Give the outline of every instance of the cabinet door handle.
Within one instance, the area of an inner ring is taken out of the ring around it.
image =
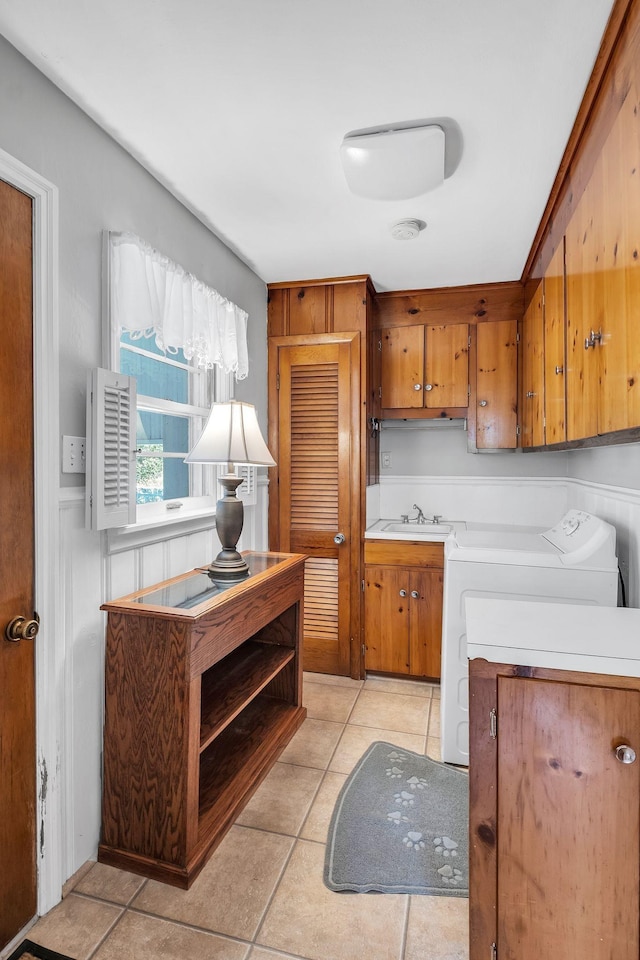
[[[485,407],[488,405],[488,401],[486,400],[480,400],[479,402],[479,406],[481,407]]]
[[[410,596],[415,599],[419,598],[420,595],[418,591],[414,590],[412,590]]]
[[[533,391],[527,391],[526,396],[528,398],[532,398],[536,396],[536,393]]]
[[[555,368],[555,374],[558,375],[563,374],[564,370],[563,366],[556,365]]]
[[[334,543],[338,545],[339,545],[345,542],[345,536],[343,533],[339,533],[334,536]]]
[[[399,592],[400,597],[406,597],[407,593],[407,591],[403,589],[402,588]]]
[[[421,391],[422,389],[422,385],[419,383],[415,383],[414,386],[414,390],[417,391]]]
[[[636,759],[636,753],[632,747],[626,744],[621,744],[616,748],[615,753],[616,759],[623,764],[632,764]]]
[[[602,333],[601,329],[597,331],[591,330],[589,337],[585,338],[584,345],[586,351],[590,348],[595,348],[596,344],[602,342]]]
[[[427,385],[426,383],[424,388],[426,391],[430,391],[433,389],[433,385],[429,383]]]

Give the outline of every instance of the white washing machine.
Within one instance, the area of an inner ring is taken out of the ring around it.
[[[441,748],[443,761],[467,766],[469,757],[468,732],[468,665],[465,614],[466,597],[590,604],[616,607],[617,603],[618,577],[615,528],[599,518],[581,511],[570,510],[554,528],[547,530],[527,527],[474,524],[456,524],[456,528],[445,544],[444,602],[443,615],[441,688]]]

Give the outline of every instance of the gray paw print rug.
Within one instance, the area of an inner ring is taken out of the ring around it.
[[[324,883],[333,891],[400,893],[468,897],[468,775],[464,772],[379,740],[372,744],[357,764],[342,789],[337,801],[329,828],[324,871]]]

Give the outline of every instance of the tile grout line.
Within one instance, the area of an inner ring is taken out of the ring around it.
[[[168,923],[174,926],[195,932],[217,937],[223,940],[250,947],[253,945],[253,941],[199,925],[160,914],[132,905],[131,907],[127,908],[127,912],[143,917]]]
[[[100,939],[96,945],[86,956],[86,960],[91,960],[95,956],[97,952],[105,943],[113,931],[121,922],[127,912],[127,906],[120,904],[121,912],[110,925],[106,932]],[[70,891],[70,895],[72,895],[74,891]],[[82,894],[75,894],[78,896],[82,896]],[[86,898],[90,900],[94,898]]]
[[[294,842],[270,897],[266,905],[259,923],[253,938],[253,944],[255,945],[263,927],[269,910],[273,902],[293,854],[298,843],[302,841],[300,834],[305,825],[311,809],[319,791],[329,771],[329,767],[348,724],[348,719],[351,715],[359,698],[362,688],[360,687],[348,715],[347,721],[342,724],[343,728],[330,755],[324,768],[323,774],[311,804],[295,838]],[[315,842],[326,848],[326,843],[320,844],[319,841],[305,841],[303,842]],[[331,686],[329,683],[324,686]]]
[[[296,836],[293,841],[291,848],[284,862],[273,889],[268,899],[252,937],[252,946],[255,945],[261,946],[257,942],[257,938],[260,934],[270,908],[274,900],[294,852],[299,839]]]

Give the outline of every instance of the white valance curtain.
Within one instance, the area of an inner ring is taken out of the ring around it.
[[[155,337],[158,347],[169,354],[182,349],[186,358],[205,368],[220,367],[226,374],[234,372],[237,380],[244,379],[248,372],[247,331],[247,313],[133,234],[125,233],[109,233],[111,320],[119,334],[125,330],[133,337]]]

